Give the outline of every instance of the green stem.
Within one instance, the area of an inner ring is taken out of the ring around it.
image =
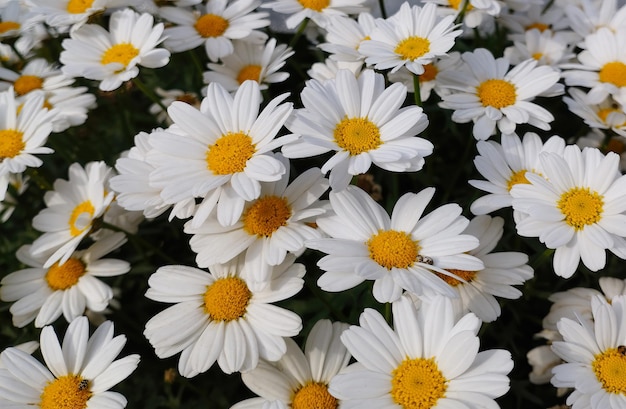
[[[387,18],[387,15],[384,3],[384,0],[380,0],[378,1],[381,15],[382,18],[385,19]]]
[[[163,103],[156,93],[151,89],[146,86],[138,77],[134,77],[132,81],[142,93],[148,97],[152,101],[161,107],[163,111],[167,112],[167,107]]]
[[[297,42],[304,32],[308,24],[310,19],[309,18],[305,18],[300,24],[296,32],[292,38],[289,44],[289,48],[295,49],[294,47]]]
[[[464,0],[462,4],[462,5],[461,9],[454,22],[456,24],[460,24],[463,22],[465,14],[469,5],[470,0]]]
[[[414,97],[415,104],[420,107],[422,107],[422,103],[420,90],[420,86],[419,75],[413,74]]]

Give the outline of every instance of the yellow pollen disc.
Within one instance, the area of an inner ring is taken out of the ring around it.
[[[209,146],[206,155],[207,168],[217,175],[227,175],[241,172],[245,169],[247,162],[255,154],[255,148],[250,137],[243,133],[229,133],[218,138],[214,145]]]
[[[547,24],[539,22],[535,22],[525,27],[526,31],[532,30],[533,29],[537,29],[541,32],[542,32],[550,28]]]
[[[607,119],[610,114],[614,112],[621,113],[622,111],[612,107],[610,108],[606,108],[598,110],[597,115],[602,121],[606,123]]]
[[[459,10],[462,4],[462,1],[464,0],[448,0],[449,3],[451,7],[457,10]],[[466,10],[468,11],[472,9],[474,7],[470,4],[468,4]],[[468,3],[471,0],[467,0]]]
[[[218,37],[222,35],[226,30],[229,26],[229,21],[218,15],[212,14],[205,14],[198,19],[194,25],[194,27],[199,34],[204,38],[211,37]]]
[[[88,200],[81,203],[75,207],[71,214],[68,222],[70,229],[70,234],[75,237],[79,235],[91,226],[92,219],[95,209],[91,202]]]
[[[603,210],[603,197],[596,192],[591,192],[589,188],[581,188],[575,187],[562,194],[557,204],[558,209],[565,215],[565,222],[577,230],[582,230],[586,225],[590,225],[598,222],[601,218]]]
[[[67,5],[67,11],[70,13],[75,14],[79,14],[84,13],[92,6],[93,0],[70,0]]]
[[[18,78],[14,83],[14,89],[16,94],[21,96],[26,94],[33,90],[37,89],[41,89],[43,84],[43,79],[37,76],[29,75],[23,75]]]
[[[601,69],[599,73],[599,81],[607,83],[611,83],[619,87],[626,87],[626,64],[617,61],[605,64]]]
[[[543,53],[537,52],[532,54],[532,58],[536,60],[540,60],[543,56]]]
[[[415,262],[419,252],[419,245],[411,239],[410,235],[402,231],[388,230],[379,230],[377,234],[371,237],[366,243],[369,251],[369,257],[380,265],[390,270],[395,267],[403,269],[412,266]]]
[[[326,384],[315,382],[309,382],[296,392],[292,400],[291,409],[336,409],[338,406],[338,400],[328,392],[328,388]]]
[[[243,216],[244,225],[244,229],[248,234],[263,237],[270,237],[279,228],[286,225],[288,220],[291,215],[291,210],[285,198],[276,196],[266,196],[259,199],[251,206],[247,209]]]
[[[238,319],[244,316],[248,305],[252,295],[245,282],[240,278],[232,276],[218,279],[212,284],[208,286],[204,296],[205,312],[215,321],[230,321]]]
[[[477,94],[483,106],[490,106],[499,109],[514,104],[516,101],[516,90],[514,85],[507,81],[500,79],[489,79],[480,84],[477,88]]]
[[[420,83],[425,82],[431,81],[435,79],[438,73],[438,71],[437,67],[433,64],[428,64],[423,66],[424,70],[424,74],[423,72],[419,77],[419,79]]]
[[[604,390],[609,393],[626,395],[626,356],[619,352],[617,348],[611,348],[597,355],[592,363],[592,368],[599,382],[601,383]]]
[[[477,273],[476,271],[469,271],[453,269],[448,269],[449,272],[461,278],[467,282],[471,282],[473,280]],[[438,272],[434,272],[435,274],[451,286],[455,286],[464,284],[463,282],[456,279],[452,277]]]
[[[4,22],[0,22],[0,34],[13,30],[18,30],[21,26],[19,23],[11,21],[6,21]]]
[[[22,138],[23,134],[22,132],[12,129],[8,129],[4,130],[0,130],[0,162],[6,158],[12,158],[20,154],[25,147],[25,144]]]
[[[247,65],[242,68],[239,72],[237,76],[237,80],[240,85],[247,80],[251,80],[259,82],[261,72],[262,68],[260,65],[250,64],[252,65]]]
[[[44,388],[40,398],[39,409],[83,409],[87,407],[87,403],[92,395],[89,387],[81,387],[82,377],[70,374],[58,378],[48,383]]]
[[[101,59],[101,64],[105,65],[112,63],[119,63],[126,67],[130,62],[134,58],[139,54],[139,50],[129,43],[120,43],[114,45],[104,52]]]
[[[522,183],[523,184],[530,184],[525,175],[528,171],[525,169],[523,169],[516,172],[513,172],[507,182],[507,190],[510,191],[513,187],[514,185]]]
[[[334,139],[338,146],[347,151],[353,156],[375,149],[382,144],[379,128],[373,123],[366,118],[349,118],[345,117],[336,127],[334,131]]]
[[[190,93],[186,93],[181,95],[176,98],[176,101],[184,102],[190,105],[194,105],[198,103],[199,103],[198,99],[194,94]]]
[[[46,273],[45,278],[49,287],[53,290],[65,290],[77,284],[79,280],[86,272],[85,264],[80,259],[71,258],[61,265],[57,262],[50,267]]]
[[[330,5],[330,0],[298,0],[299,3],[305,8],[307,8],[315,11],[320,12]]]
[[[395,48],[394,52],[402,57],[402,59],[408,60],[412,61],[422,56],[430,51],[430,41],[425,38],[417,36],[411,36],[401,41]]]
[[[434,358],[416,358],[412,359],[406,358],[392,373],[392,381],[391,396],[394,401],[404,409],[429,409],[435,406],[438,400],[444,396],[447,388],[447,380],[438,368]]]

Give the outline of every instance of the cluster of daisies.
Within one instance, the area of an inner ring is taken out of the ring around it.
[[[117,358],[127,342],[106,316],[119,306],[117,282],[142,279],[146,298],[160,304],[161,311],[141,322],[143,335],[161,360],[177,356],[177,372],[189,379],[217,367],[226,374],[236,373],[255,397],[233,404],[232,409],[395,408],[413,409],[498,407],[497,399],[509,392],[513,358],[507,349],[480,349],[479,329],[502,316],[502,301],[522,298],[522,285],[536,277],[525,252],[498,250],[522,239],[543,251],[559,279],[601,270],[626,258],[626,140],[626,7],[615,0],[430,0],[401,2],[362,0],[175,0],[167,3],[148,0],[3,0],[0,9],[0,218],[8,227],[24,193],[39,189],[43,199],[31,221],[37,236],[6,257],[16,258],[22,268],[1,274],[0,300],[7,303],[14,328],[40,328],[40,340],[6,348],[0,355],[0,406],[15,408],[124,408],[128,399],[110,389],[137,370],[139,354]],[[550,295],[553,305],[538,336],[548,343],[528,351],[531,383],[553,383],[572,408],[626,408],[626,285],[620,277],[601,277],[598,289],[580,287]],[[87,161],[54,150],[52,140],[76,137],[75,129],[86,129],[101,100],[130,92],[153,103],[145,111],[126,114],[152,117],[152,127],[126,136],[130,149],[113,147],[113,157]],[[448,204],[439,186],[419,185],[390,188],[397,173],[422,175],[446,145],[444,132],[462,132],[468,152],[477,152],[467,184],[472,202]],[[134,266],[120,257],[126,243],[145,227],[181,226],[194,257],[156,266],[148,275],[127,276]],[[314,290],[332,297],[366,289],[372,305],[356,305],[358,322],[343,322],[336,315],[305,323],[292,303],[315,273]],[[587,133],[552,135],[556,111],[577,118]],[[387,206],[362,184],[379,176]],[[46,181],[47,169],[61,166],[67,176]],[[295,341],[307,331],[302,347]],[[55,333],[64,324],[63,340]]]

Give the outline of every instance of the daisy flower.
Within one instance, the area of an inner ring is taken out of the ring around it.
[[[370,14],[366,12],[361,12],[358,16],[357,20],[347,17],[337,16],[330,19],[326,29],[325,43],[319,44],[318,47],[324,51],[330,54],[329,58],[336,61],[355,62],[362,62],[366,57],[359,52],[360,45],[363,41],[367,40],[376,26],[374,17]]]
[[[562,74],[567,86],[582,86],[590,89],[587,95],[588,103],[595,104],[600,103],[610,95],[623,105],[626,105],[626,26],[615,32],[608,28],[600,28],[593,34],[588,35],[585,39],[585,49],[579,53],[577,57],[580,63],[563,66],[570,69],[565,70]]]
[[[240,216],[245,202],[257,199],[261,193],[261,182],[278,181],[286,171],[285,165],[270,152],[290,139],[286,137],[275,138],[292,111],[292,103],[281,103],[288,95],[284,94],[272,99],[259,115],[261,96],[258,82],[249,80],[243,83],[233,96],[218,83],[210,83],[199,110],[183,102],[173,102],[167,110],[174,123],[168,130],[153,132],[151,139],[153,149],[148,155],[148,161],[156,168],[150,174],[150,184],[161,189],[161,196],[166,204],[174,204],[196,197],[204,199],[197,210],[200,216],[195,222],[199,224],[217,207],[217,217],[221,225],[227,226],[236,223]]]
[[[336,190],[347,186],[352,176],[367,172],[372,163],[386,170],[404,172],[421,170],[425,157],[432,153],[433,146],[431,142],[415,136],[427,127],[428,119],[419,106],[402,107],[406,97],[406,87],[398,83],[385,88],[384,76],[371,70],[364,70],[357,79],[351,71],[339,70],[335,79],[323,83],[315,80],[308,81],[301,95],[304,108],[296,110],[293,120],[287,123],[287,128],[298,135],[299,139],[283,146],[282,151],[287,158],[302,158],[333,151],[337,152],[321,167],[323,173],[330,171],[330,186]]]
[[[439,5],[438,12],[442,15],[454,15],[456,19],[463,9],[464,7],[463,24],[469,28],[476,28],[482,24],[485,16],[499,17],[504,2],[496,0],[425,0],[425,2],[431,2]]]
[[[322,237],[319,230],[310,226],[318,217],[326,212],[326,201],[318,200],[328,189],[328,180],[323,177],[318,168],[311,168],[302,173],[288,185],[289,173],[285,174],[282,179],[276,182],[267,182],[262,185],[260,198],[247,202],[241,217],[234,225],[226,227],[221,226],[216,217],[210,217],[202,224],[197,226],[191,221],[185,224],[184,232],[192,235],[190,242],[191,249],[197,253],[196,261],[199,267],[207,267],[214,264],[227,262],[244,251],[246,260],[253,260],[260,257],[264,263],[273,266],[282,263],[289,252],[298,255],[304,250],[306,240]],[[265,282],[268,268],[260,268],[253,273],[251,278],[259,282]]]
[[[234,52],[233,39],[260,42],[265,42],[266,35],[256,29],[269,26],[268,13],[254,11],[261,4],[261,0],[235,0],[231,2],[224,0],[212,0],[207,2],[203,13],[196,12],[176,7],[162,7],[159,12],[162,18],[176,24],[166,29],[164,34],[166,38],[164,44],[171,52],[180,52],[190,50],[203,45],[210,60],[214,62]]]
[[[478,247],[466,253],[474,256],[482,261],[485,267],[481,270],[473,271],[451,269],[447,270],[465,281],[460,281],[450,276],[434,272],[452,287],[458,293],[459,299],[465,311],[472,312],[484,322],[492,322],[500,316],[501,309],[496,297],[511,299],[517,299],[522,295],[521,291],[511,286],[522,284],[533,277],[533,269],[527,265],[528,255],[518,252],[492,252],[503,234],[504,218],[482,215],[472,219],[463,233],[476,237],[480,243]]]
[[[557,387],[575,388],[565,402],[573,408],[610,409],[624,407],[626,403],[626,387],[624,383],[624,368],[626,364],[626,356],[623,351],[626,340],[626,296],[616,296],[610,304],[604,297],[596,296],[591,299],[593,322],[563,318],[558,323],[558,329],[563,337],[563,341],[557,341],[552,344],[553,351],[566,362],[553,368],[552,384]]]
[[[398,200],[390,217],[383,208],[361,189],[351,186],[339,192],[330,191],[330,203],[335,214],[318,218],[317,225],[330,237],[307,241],[307,247],[327,253],[317,264],[325,273],[318,279],[318,285],[325,291],[337,292],[352,288],[366,280],[374,280],[373,289],[374,298],[380,302],[393,302],[401,296],[403,289],[418,295],[431,291],[457,298],[457,293],[442,279],[432,272],[438,272],[444,275],[455,276],[446,269],[477,271],[485,268],[481,260],[466,253],[479,245],[478,238],[462,233],[469,222],[461,213],[461,207],[455,204],[443,205],[422,218],[425,209],[435,192],[435,188],[427,188],[416,194],[408,192]]]
[[[41,330],[40,346],[45,365],[27,353],[16,348],[7,348],[0,355],[7,370],[0,370],[0,407],[25,407],[58,408],[61,401],[66,407],[77,408],[99,408],[123,409],[127,402],[125,396],[108,390],[129,376],[136,368],[139,362],[139,355],[135,354],[116,359],[126,343],[125,335],[113,336],[113,322],[107,321],[98,327],[89,338],[89,324],[86,317],[79,317],[72,321],[68,327],[62,344],[58,339],[53,327],[48,325]]]
[[[90,17],[103,12],[109,9],[127,6],[139,2],[122,0],[30,0],[31,11],[41,16],[47,25],[61,32],[74,31],[88,21]]]
[[[343,69],[348,70],[358,77],[363,69],[363,64],[360,62],[353,62],[337,61],[327,58],[322,62],[313,63],[307,73],[310,78],[322,83],[327,80],[336,78],[338,72]]]
[[[454,16],[437,17],[437,6],[432,3],[425,3],[423,7],[411,6],[405,0],[396,14],[387,19],[376,19],[376,27],[372,32],[369,40],[363,41],[358,51],[366,57],[365,62],[379,70],[391,69],[392,73],[404,66],[414,74],[419,75],[424,72],[424,66],[433,62],[436,57],[444,55],[453,47],[456,38],[461,34],[462,30],[455,30],[458,26],[454,25]]]
[[[91,233],[96,220],[103,217],[114,197],[114,193],[109,191],[107,185],[111,170],[104,162],[90,162],[83,168],[79,163],[73,163],[68,170],[69,176],[68,180],[58,179],[54,182],[54,190],[46,192],[44,196],[44,201],[47,207],[40,211],[33,219],[33,227],[44,233],[32,243],[31,254],[36,257],[46,254],[49,256],[43,267],[48,268],[58,261],[61,265],[67,260],[85,237]]]
[[[328,320],[318,320],[309,333],[303,352],[292,339],[286,339],[287,347],[287,352],[280,360],[273,364],[262,360],[254,370],[242,374],[242,379],[245,385],[260,397],[245,400],[231,407],[231,409],[265,409],[267,404],[277,401],[281,404],[281,408],[291,408],[310,407],[315,402],[314,407],[323,408],[336,408],[341,407],[341,403],[328,392],[328,385],[333,377],[347,366],[351,356],[339,338],[348,325],[338,322],[332,323]]]
[[[514,132],[518,124],[528,124],[544,130],[551,129],[549,124],[555,117],[546,109],[529,101],[537,96],[556,95],[561,91],[559,82],[560,74],[549,66],[537,66],[537,60],[533,59],[526,60],[509,70],[509,61],[503,57],[496,59],[488,49],[479,48],[472,52],[466,52],[461,55],[466,67],[456,71],[447,71],[439,76],[442,86],[449,88],[454,92],[442,96],[443,101],[439,106],[449,109],[453,109],[452,120],[458,123],[474,122],[473,135],[478,140],[485,140],[495,133],[496,124],[503,134]]]
[[[100,81],[99,88],[103,91],[112,91],[120,87],[122,83],[136,77],[139,72],[138,65],[150,68],[157,68],[165,66],[169,61],[170,54],[168,50],[156,47],[163,39],[162,35],[164,27],[162,23],[154,24],[154,17],[148,13],[140,14],[130,9],[125,9],[112,13],[109,23],[110,32],[97,24],[86,24],[71,33],[70,38],[62,41],[63,50],[60,55],[63,73],[72,77],[83,77],[94,80]]]
[[[164,203],[160,195],[161,189],[151,186],[149,175],[155,169],[147,160],[147,156],[152,149],[151,142],[151,134],[140,132],[134,138],[135,145],[124,155],[116,160],[115,167],[118,173],[110,178],[110,186],[116,193],[116,204],[129,211],[141,211],[146,218],[152,219],[171,209],[169,218],[170,222],[174,217],[184,219],[192,216],[195,210],[195,200],[191,198],[182,201],[173,205]]]
[[[359,326],[353,325],[341,335],[341,339],[357,362],[331,380],[329,390],[332,395],[341,400],[344,408],[376,409],[381,408],[414,408],[497,407],[494,400],[507,392],[509,388],[509,379],[507,375],[514,366],[510,353],[505,350],[493,349],[479,352],[479,339],[477,334],[481,321],[472,313],[456,318],[449,298],[439,296],[431,303],[425,303],[417,310],[409,297],[402,297],[392,305],[394,328],[390,328],[380,313],[368,308],[360,315]]]
[[[567,105],[570,111],[583,119],[585,123],[591,128],[604,129],[609,129],[619,135],[626,137],[626,108],[609,96],[605,100],[595,104],[589,104],[585,92],[577,88],[570,88],[569,91],[570,96],[562,99]]]
[[[34,155],[52,153],[53,149],[43,146],[52,130],[50,122],[52,115],[43,105],[43,95],[34,95],[27,99],[19,110],[13,88],[0,93],[0,179],[4,179],[0,184],[0,201],[4,200],[10,175],[24,172],[27,167],[39,167],[43,162]]]
[[[48,255],[34,256],[30,253],[31,245],[20,246],[16,254],[18,260],[29,267],[9,274],[0,281],[0,299],[7,302],[14,302],[10,308],[13,319],[13,325],[20,328],[35,320],[35,327],[39,328],[51,324],[62,315],[69,323],[75,318],[84,314],[86,309],[96,312],[101,312],[106,308],[113,297],[112,289],[98,278],[120,275],[130,271],[130,264],[125,261],[102,257],[118,248],[125,243],[126,239],[123,233],[114,233],[98,241],[85,250],[77,251],[62,265],[57,262],[47,269],[43,267]]]
[[[287,59],[294,54],[293,50],[285,44],[276,45],[276,38],[271,38],[266,44],[256,44],[241,40],[233,41],[233,53],[222,58],[220,64],[210,63],[206,66],[211,70],[203,74],[204,83],[219,82],[227,91],[234,92],[245,80],[252,80],[258,82],[261,90],[267,89],[269,84],[284,82],[289,76],[288,72],[278,71],[284,66]]]
[[[608,249],[622,259],[626,259],[626,232],[623,228],[626,217],[623,213],[626,209],[626,205],[622,199],[626,177],[619,172],[619,156],[611,151],[605,157],[598,149],[590,148],[581,149],[575,145],[568,145],[562,155],[550,152],[540,152],[539,159],[542,169],[542,177],[529,171],[525,174],[528,184],[517,183],[510,192],[513,197],[513,208],[525,214],[516,224],[518,234],[525,237],[536,237],[549,248],[555,249],[553,264],[556,275],[567,278],[573,275],[580,261],[591,271],[597,271],[605,267],[606,261],[605,249]]]
[[[476,146],[479,154],[474,160],[474,164],[477,170],[486,180],[468,180],[470,185],[488,193],[474,201],[469,208],[474,215],[481,215],[490,213],[505,207],[511,207],[513,198],[510,193],[513,186],[519,183],[529,183],[526,177],[527,172],[532,172],[538,175],[542,175],[541,163],[538,159],[539,153],[544,151],[562,154],[565,147],[564,139],[556,135],[551,137],[544,143],[536,133],[526,132],[521,140],[517,134],[502,134],[500,144],[494,141],[478,141]]]
[[[45,81],[51,77],[62,75],[61,70],[54,67],[43,58],[36,58],[26,63],[19,73],[0,66],[0,90],[4,91],[12,86],[16,96],[23,96],[34,90],[41,89],[49,90],[49,87],[45,85]]]
[[[291,15],[285,19],[285,24],[288,29],[294,29],[306,19],[310,19],[318,26],[324,28],[328,25],[330,18],[337,16],[342,16],[346,17],[350,14],[356,14],[368,10],[363,6],[364,0],[275,0],[264,3],[262,7],[269,8],[278,13]]]
[[[543,33],[551,34],[555,40],[571,45],[580,40],[581,37],[570,29],[570,24],[563,7],[553,4],[546,9],[546,5],[544,0],[540,0],[538,4],[530,4],[527,10],[501,14],[499,20],[508,30],[507,37],[512,41],[524,41],[525,33],[536,29]]]
[[[183,376],[191,377],[208,370],[216,361],[224,373],[249,371],[257,367],[259,360],[277,361],[288,351],[284,337],[296,336],[302,328],[301,320],[295,313],[271,304],[288,298],[299,292],[303,286],[304,266],[293,262],[296,257],[289,257],[280,265],[273,268],[267,285],[261,290],[249,284],[249,278],[259,263],[244,263],[243,258],[239,257],[227,263],[209,267],[209,272],[192,267],[180,266],[165,266],[158,269],[149,279],[146,297],[159,302],[174,303],[174,305],[159,313],[147,322],[144,334],[154,348],[158,357],[165,358],[181,352],[178,369]]]
[[[617,0],[604,0],[600,1],[586,0],[582,0],[579,6],[568,3],[564,8],[570,27],[581,37],[586,39],[587,36],[595,32],[600,28],[604,27],[613,30],[618,30],[626,25],[626,6],[622,1],[620,5]]]
[[[520,41],[514,41],[514,45],[506,48],[504,51],[504,55],[514,66],[524,61],[532,58],[538,61],[538,65],[547,65],[559,71],[559,64],[569,61],[573,58],[574,54],[569,52],[569,44],[559,38],[554,36],[549,30],[541,31],[537,29],[529,30],[524,33],[524,39]]]
[[[29,20],[34,17],[32,13],[28,12],[27,8],[23,7],[21,0],[9,0],[3,3],[3,7],[0,8],[0,39],[11,38],[20,36],[24,33],[26,33],[32,24],[29,23]]]

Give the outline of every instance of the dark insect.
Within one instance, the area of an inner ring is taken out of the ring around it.
[[[88,388],[89,386],[89,381],[84,379],[79,382],[78,387],[79,390],[82,391]]]
[[[433,265],[433,259],[429,257],[425,256],[418,255],[417,258],[417,262],[421,262],[426,264]]]
[[[619,345],[617,348],[618,353],[620,353],[622,355],[626,356],[626,346],[622,345]]]

